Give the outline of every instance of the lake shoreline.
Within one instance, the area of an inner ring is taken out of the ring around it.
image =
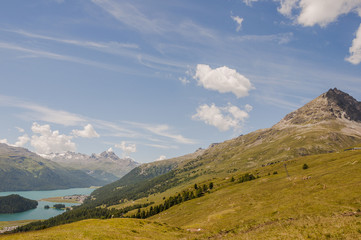
[[[94,190],[94,188],[74,188],[65,190],[61,189],[60,190],[38,191],[29,191],[7,192],[0,192],[0,196],[6,196],[12,194],[17,194],[24,197],[38,201],[38,207],[34,209],[19,213],[11,214],[0,214],[0,223],[3,222],[23,220],[35,220],[33,219],[41,220],[45,220],[60,214],[64,212],[64,210],[59,210],[51,208],[49,209],[45,209],[46,204],[50,207],[57,203],[64,203],[66,208],[69,208],[75,205],[80,205],[81,203],[75,201],[75,199],[69,199],[70,201],[65,202],[63,198],[74,198],[74,196],[89,196]]]
[[[81,202],[79,201],[67,199],[65,199],[62,197],[49,197],[51,198],[46,198],[38,200],[39,201],[53,202],[56,203],[76,203],[80,204]]]

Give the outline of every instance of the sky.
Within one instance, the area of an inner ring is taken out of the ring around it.
[[[131,0],[2,0],[0,6],[0,142],[15,146],[27,148],[39,154],[71,151],[89,154],[111,150],[122,157],[128,156],[142,163],[180,156],[258,129],[271,127],[286,115],[331,88],[337,87],[361,101],[361,0],[157,0],[149,1]]]

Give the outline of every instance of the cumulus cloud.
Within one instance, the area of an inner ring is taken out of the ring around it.
[[[33,146],[38,154],[61,153],[68,151],[76,151],[76,146],[74,142],[72,142],[72,136],[68,136],[60,133],[56,130],[52,131],[49,125],[41,125],[35,122],[34,122],[31,128],[34,134],[31,138],[31,146]]]
[[[231,17],[237,24],[238,25],[236,29],[237,32],[241,30],[243,21],[245,19],[238,17],[240,16],[231,16]]]
[[[360,13],[361,9],[361,0],[280,0],[280,7],[277,9],[280,13],[288,17],[295,17],[298,24],[305,26],[313,26],[317,24],[323,27],[327,26],[328,24],[337,20],[340,15],[347,14],[353,12]],[[294,16],[292,14],[294,10],[299,10],[298,15]]]
[[[210,105],[205,104],[198,107],[196,114],[192,116],[192,119],[202,121],[209,125],[214,126],[221,131],[226,131],[232,128],[235,130],[240,130],[245,121],[249,116],[248,112],[252,110],[252,106],[246,104],[246,111],[240,109],[236,106],[229,104],[225,107],[218,107],[214,104]]]
[[[23,135],[18,137],[17,142],[14,143],[16,144],[10,144],[7,139],[0,139],[0,143],[3,143],[13,147],[22,147],[27,143],[28,143],[30,139],[27,134],[25,134]]]
[[[123,152],[124,157],[127,156],[129,156],[130,153],[132,153],[136,152],[136,144],[130,144],[130,143],[128,144],[124,141],[123,140],[120,144],[116,144],[115,147],[121,149]]]
[[[13,145],[16,147],[22,147],[27,143],[31,140],[30,139],[28,135],[27,134],[23,134],[25,135],[18,137],[18,141]]]
[[[292,17],[292,13],[293,9],[297,7],[297,4],[299,0],[280,0],[280,8],[279,6],[278,10],[281,14],[286,16],[288,17]]]
[[[155,160],[157,161],[161,161],[166,159],[166,156],[165,155],[161,155],[158,159]]]
[[[225,66],[214,69],[207,65],[203,64],[198,64],[196,68],[196,72],[193,78],[198,81],[198,85],[202,86],[207,89],[215,90],[222,93],[232,92],[238,98],[248,96],[248,92],[253,88],[250,80],[236,71]]]
[[[95,138],[99,137],[99,135],[95,130],[91,124],[89,124],[85,126],[83,130],[73,130],[72,133],[74,136],[86,138]]]
[[[297,23],[304,26],[311,26],[318,25],[322,27],[326,27],[329,24],[335,21],[342,15],[348,14],[352,12],[357,13],[361,18],[361,0],[278,0],[280,3],[280,7],[277,9],[280,13],[292,19]],[[345,58],[345,60],[353,64],[359,64],[361,61],[361,24],[356,34],[356,38],[353,40],[352,45],[349,49],[350,56]]]
[[[359,64],[361,61],[361,23],[356,33],[356,38],[352,41],[352,45],[349,49],[350,56],[346,58],[346,60],[353,64]]]

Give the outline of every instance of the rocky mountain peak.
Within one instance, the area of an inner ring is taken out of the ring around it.
[[[343,117],[349,120],[360,122],[361,122],[361,102],[359,102],[354,98],[348,94],[341,91],[336,88],[334,88],[323,94],[325,98],[327,98],[330,106],[339,111],[334,112],[337,117],[342,118],[340,110],[344,113]]]
[[[298,125],[307,124],[312,124],[324,121],[331,120],[340,119],[344,119],[352,121],[361,122],[361,103],[348,94],[336,88],[334,88],[322,94],[302,107],[295,111],[285,116],[276,126],[294,124]]]
[[[105,158],[109,158],[114,160],[118,160],[120,158],[112,151],[105,151],[101,153],[100,152],[100,156]]]

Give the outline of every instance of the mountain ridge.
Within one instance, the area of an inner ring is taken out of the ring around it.
[[[56,163],[46,159],[24,148],[10,146],[6,144],[0,144],[0,191],[13,191],[36,190],[48,190],[95,186],[100,184],[104,184],[106,183],[90,176],[83,171],[70,169],[65,168]]]
[[[160,171],[165,166],[156,166],[160,163],[149,163],[138,167],[118,181],[100,188],[93,192],[94,198],[101,198],[105,200],[103,196],[112,195],[113,201],[117,198],[121,199],[125,189],[122,187],[133,184],[151,183],[149,189],[149,194],[158,191],[151,187],[152,183],[163,190],[166,189],[163,177],[157,174],[151,178],[143,177],[144,173],[143,169],[152,169],[152,172],[157,172],[170,175],[166,178],[170,187],[177,184],[184,184],[183,179],[196,179],[200,177],[204,178],[216,175],[225,177],[231,172],[247,171],[268,164],[287,160],[302,156],[335,152],[350,146],[361,143],[361,123],[353,121],[341,116],[336,118],[329,110],[327,91],[297,110],[289,114],[279,122],[270,128],[262,129],[216,144],[212,144],[206,149],[196,156],[187,156],[180,161],[175,158],[172,167],[165,172]],[[346,94],[336,89],[332,89],[328,91],[347,96]],[[302,118],[306,120],[298,122],[298,118]],[[297,121],[292,123],[295,118]],[[318,110],[322,110],[321,114]],[[351,103],[357,100],[352,100]]]
[[[94,153],[90,155],[79,153],[72,152],[58,153],[53,153],[46,155],[42,156],[65,167],[71,168],[84,171],[91,176],[106,182],[110,183],[117,180],[129,172],[134,168],[140,165],[140,164],[130,158],[120,158],[112,151],[107,150],[99,154]]]

